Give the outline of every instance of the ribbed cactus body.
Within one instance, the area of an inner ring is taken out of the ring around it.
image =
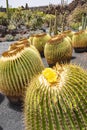
[[[22,47],[20,46],[24,44],[26,46],[30,46],[30,41],[29,43],[28,39],[24,38],[25,39],[20,39],[20,40],[15,42],[11,44],[10,45],[8,49],[8,50],[15,49],[15,46],[17,48]]]
[[[45,74],[40,74],[37,78],[33,80],[30,86],[31,87],[27,89],[25,100],[24,110],[25,118],[25,122],[26,130],[86,130],[87,128],[87,74],[84,70],[77,66],[73,65],[65,65],[63,66],[59,66],[57,67],[53,70],[51,70],[55,72],[50,72],[50,68],[49,70],[46,74],[46,71]],[[56,73],[56,77],[55,75],[54,73]]]
[[[70,30],[67,30],[61,33],[69,37],[70,37],[71,41],[72,39],[72,35],[73,37],[74,32]]]
[[[35,50],[30,47],[21,46],[21,49],[20,47],[3,53],[1,58],[0,59],[0,91],[6,95],[9,96],[19,96],[24,94],[24,90],[26,89],[27,85],[35,75],[39,73],[44,69],[44,65],[43,65],[40,55]]]
[[[32,46],[33,44],[33,40],[35,35],[31,35],[28,40],[29,41]]]
[[[43,33],[41,34],[39,34],[35,35],[34,39],[33,40],[33,44],[37,49],[40,53],[42,56],[44,52],[44,47],[46,43],[51,37],[49,34]]]
[[[75,33],[74,34],[72,38],[72,45],[74,48],[75,49],[83,49],[83,52],[87,46],[87,35],[86,31],[80,31]]]
[[[72,47],[70,41],[66,36],[60,35],[61,36],[57,36],[50,39],[46,44],[44,50],[44,54],[47,61],[49,65],[55,65],[57,61],[59,63],[69,62],[72,56]]]

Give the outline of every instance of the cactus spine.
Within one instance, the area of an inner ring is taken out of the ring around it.
[[[73,65],[69,64],[71,65],[58,66],[60,65],[57,66],[53,69],[47,68],[36,78],[32,81],[30,88],[28,88],[26,93],[24,109],[25,119],[26,130],[80,130],[84,129],[85,130],[87,127],[87,73],[81,68],[79,66]]]

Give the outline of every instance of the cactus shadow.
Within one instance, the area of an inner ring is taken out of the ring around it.
[[[0,93],[0,104],[1,104],[5,97],[3,97],[5,96]]]
[[[76,57],[74,56],[72,56],[71,59],[72,60],[76,59]]]
[[[4,130],[3,129],[0,125],[0,130]]]
[[[8,106],[9,108],[14,110],[18,112],[22,112],[23,110],[23,102],[14,103],[10,102],[8,102]]]

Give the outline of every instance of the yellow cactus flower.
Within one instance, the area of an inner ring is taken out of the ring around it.
[[[51,68],[47,68],[43,71],[42,72],[43,75],[49,83],[53,83],[57,82],[57,76],[56,72],[52,69]]]

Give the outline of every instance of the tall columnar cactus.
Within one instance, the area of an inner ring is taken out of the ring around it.
[[[82,30],[85,30],[87,25],[87,14],[85,12],[82,17]]]
[[[74,33],[74,34],[72,38],[72,45],[74,48],[76,52],[81,52],[85,51],[85,50],[87,46],[87,35],[86,31],[81,31]]]
[[[64,35],[60,35],[58,36],[52,37],[46,44],[44,50],[44,54],[47,61],[50,67],[51,66],[52,66],[56,64],[56,62],[57,62],[61,64],[62,63],[69,62],[72,56],[72,46],[68,37]]]
[[[54,35],[58,34],[58,27],[57,18],[58,18],[57,15],[58,17],[57,10],[55,10],[55,15],[54,28]]]
[[[83,69],[78,66],[70,64],[70,65],[57,66],[53,69],[49,68],[47,68],[37,77],[33,80],[30,86],[27,90],[25,98],[24,111],[25,117],[25,122],[26,130],[86,130],[87,128],[87,73]]]
[[[3,53],[1,58],[0,59],[0,91],[4,94],[9,97],[11,97],[11,99],[20,99],[21,96],[24,95],[24,92],[27,86],[27,85],[35,75],[41,72],[44,68],[44,66],[41,59],[40,55],[33,49],[32,49],[31,45],[30,47],[26,47],[23,43],[20,47],[15,47],[15,48]]]
[[[33,45],[34,45],[43,57],[44,54],[44,47],[46,43],[51,37],[50,35],[45,33],[43,33],[39,34],[35,35],[35,36],[33,40]]]
[[[51,37],[52,29],[52,18],[50,18],[49,30],[49,33]]]
[[[6,10],[8,18],[9,20],[9,7],[8,0],[6,0]]]

